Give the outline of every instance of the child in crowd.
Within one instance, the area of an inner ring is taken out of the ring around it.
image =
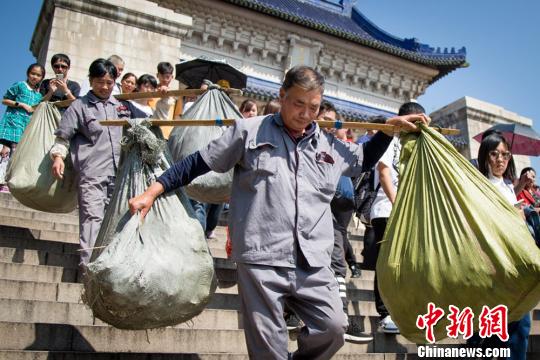
[[[263,115],[267,115],[277,113],[280,111],[281,107],[281,105],[277,99],[273,99],[273,100],[268,101],[263,110]]]
[[[174,111],[176,100],[174,97],[168,97],[164,98],[151,100],[150,105],[155,111],[153,117],[162,120],[172,120],[174,115]],[[168,62],[160,62],[157,67],[157,78],[159,82],[157,87],[157,91],[164,92],[171,90],[170,87],[173,77],[174,67]],[[173,128],[172,126],[164,126],[160,128],[165,138],[168,138]]]
[[[256,102],[255,101],[250,99],[245,99],[240,106],[239,110],[242,114],[244,118],[249,118],[257,116],[258,111]]]
[[[50,99],[53,93],[51,88],[44,98],[39,91],[39,86],[45,75],[45,70],[42,65],[35,63],[28,67],[26,81],[21,81],[14,84],[9,88],[5,94],[2,102],[7,108],[0,124],[0,143],[1,149],[0,154],[3,161],[7,160],[14,151],[26,127],[30,121],[31,115],[34,111],[33,106],[36,106],[41,101]],[[3,183],[0,188],[1,192],[8,192],[7,187]]]
[[[157,90],[160,91],[165,92],[170,90],[170,85],[173,79],[173,75],[174,69],[172,65],[168,62],[160,62],[157,67],[157,78],[159,82]]]
[[[157,81],[155,77],[149,74],[144,74],[139,77],[137,81],[137,87],[135,91],[138,93],[150,92],[154,92],[158,86]],[[150,102],[154,99],[148,98],[142,98],[144,99],[130,100],[133,105],[143,112],[148,116],[152,116],[154,112]]]
[[[167,113],[170,108],[169,98],[160,98],[156,103],[153,98],[143,98],[145,99],[130,100],[134,106],[145,113],[149,117],[159,119],[166,119],[162,117]],[[140,93],[149,92],[154,92],[158,89],[159,85],[155,77],[149,74],[144,74],[138,78],[136,92]],[[162,128],[162,132],[164,132],[163,127]]]

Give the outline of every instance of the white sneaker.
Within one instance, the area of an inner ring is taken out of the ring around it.
[[[390,315],[387,315],[384,319],[380,321],[379,326],[380,324],[380,328],[383,333],[392,334],[399,334],[400,332],[397,326],[393,321]]]
[[[349,321],[349,325],[344,335],[344,340],[348,342],[359,344],[371,342],[374,338],[372,336],[361,332],[361,331],[358,325],[350,320]]]

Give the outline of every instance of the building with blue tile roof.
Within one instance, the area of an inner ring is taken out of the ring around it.
[[[193,18],[193,29],[189,31],[181,49],[182,59],[189,60],[200,56],[225,60],[248,75],[248,82],[244,95],[258,100],[261,104],[272,98],[276,98],[284,73],[291,67],[298,64],[306,64],[314,67],[326,76],[327,82],[325,97],[336,105],[342,118],[346,120],[365,120],[374,115],[390,116],[395,114],[401,103],[414,99],[423,93],[429,85],[458,68],[467,66],[465,48],[443,50],[424,44],[413,38],[402,39],[385,32],[366,18],[352,0],[203,0],[195,2],[184,0],[156,2],[187,14]]]
[[[41,63],[48,63],[53,53],[68,53],[75,58],[69,75],[80,82],[86,78],[88,64],[96,58],[117,54],[126,59],[126,69],[139,75],[145,73],[155,74],[155,66],[160,60],[174,63],[199,57],[224,60],[249,76],[244,97],[255,98],[261,106],[268,100],[276,97],[285,72],[294,65],[303,64],[314,67],[326,77],[325,97],[336,105],[342,120],[365,120],[374,115],[392,116],[402,103],[418,97],[434,82],[453,71],[467,65],[465,49],[442,49],[425,44],[413,38],[402,38],[385,32],[366,18],[361,11],[361,3],[353,0],[95,0],[88,2],[81,0],[45,0],[31,44],[31,50]]]

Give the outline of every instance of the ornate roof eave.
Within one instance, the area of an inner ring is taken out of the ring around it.
[[[224,0],[230,3],[272,16],[307,27],[358,43],[365,46],[424,65],[436,68],[441,72],[431,81],[433,82],[455,69],[462,67],[466,64],[466,52],[464,48],[460,49],[457,53],[453,50],[449,53],[432,52],[430,53],[414,51],[382,41],[359,36],[359,35],[337,28],[331,27],[319,22],[293,14],[284,12],[279,9],[259,3],[255,1],[245,0]]]
[[[432,78],[429,82],[430,85],[454,71],[459,68],[466,68],[470,66],[469,62],[465,62],[461,65],[456,67],[445,67],[443,66],[439,67],[438,66],[439,74]]]

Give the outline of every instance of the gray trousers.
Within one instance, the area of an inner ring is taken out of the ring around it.
[[[344,278],[346,278],[347,272],[347,265],[345,257],[345,240],[341,231],[335,228],[334,229],[334,245],[331,257],[331,267],[335,274]]]
[[[293,359],[307,359],[316,360],[329,359],[344,345],[344,333],[347,326],[347,318],[343,311],[338,285],[330,268],[290,268],[238,263],[237,268],[239,292],[243,317],[244,331],[250,359],[288,359],[288,334],[283,314],[284,303],[286,302],[305,324],[298,337],[298,349],[293,355]]]
[[[105,212],[105,209],[108,204],[113,192],[115,177],[109,176],[103,176],[101,177],[84,177],[79,180],[78,198],[79,210],[79,236],[81,249],[80,260],[80,265],[86,266],[90,259]]]

